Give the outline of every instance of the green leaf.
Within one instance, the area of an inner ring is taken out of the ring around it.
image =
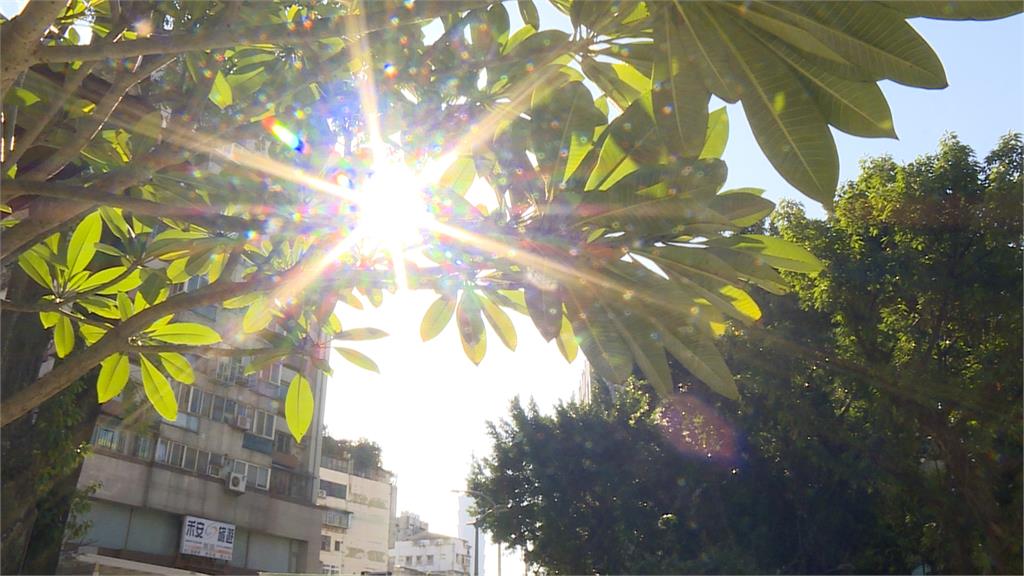
[[[222,110],[233,103],[232,89],[222,72],[218,71],[211,88],[209,96],[210,101],[212,102]]]
[[[456,307],[455,301],[449,297],[443,296],[435,301],[428,309],[421,322],[420,334],[423,341],[428,341],[439,335],[451,319]]]
[[[87,346],[91,346],[106,334],[107,330],[97,326],[88,324],[81,323],[79,326],[79,332]]]
[[[251,334],[263,330],[269,325],[273,318],[273,312],[269,302],[266,298],[261,296],[250,305],[243,318],[242,327],[244,333]]]
[[[818,273],[823,266],[820,260],[805,248],[782,238],[760,235],[736,235],[731,237],[711,240],[709,244],[754,254],[768,264],[779,269],[807,273]]]
[[[678,41],[682,46],[682,53],[687,55],[697,67],[705,84],[715,95],[729,103],[735,103],[743,92],[733,60],[719,33],[715,30],[701,6],[691,2],[672,2],[665,18],[673,21],[678,32]]]
[[[445,189],[449,189],[460,196],[465,194],[472,185],[476,177],[476,170],[472,156],[461,156],[455,160],[438,181],[438,188]]]
[[[1024,4],[1016,0],[974,0],[967,2],[961,2],[926,0],[902,0],[895,2],[885,2],[886,5],[909,17],[922,17],[952,20],[989,20],[998,19],[1021,13],[1024,9]]]
[[[765,13],[798,26],[830,48],[845,60],[870,72],[878,77],[891,79],[902,84],[926,88],[945,88],[947,83],[942,64],[929,45],[904,19],[899,13],[878,3],[844,2],[842,3],[760,4],[759,8]]]
[[[49,329],[55,326],[62,316],[59,312],[53,311],[43,311],[38,313],[42,325],[45,329]]]
[[[54,340],[57,356],[63,358],[70,354],[74,347],[75,341],[75,336],[73,326],[70,319],[66,316],[61,315],[54,327]]]
[[[298,374],[290,381],[285,401],[285,415],[288,428],[297,442],[301,442],[312,422],[314,413],[314,398],[308,381],[302,374]]]
[[[566,306],[569,318],[581,348],[587,359],[602,377],[613,383],[622,383],[631,375],[634,363],[629,347],[609,319],[606,311],[594,300],[582,291],[578,292],[568,288]]]
[[[557,345],[560,352],[566,360],[570,363],[574,361],[578,353],[579,345],[577,341],[569,319],[563,315],[562,321],[562,325],[556,340]]]
[[[711,95],[700,80],[698,68],[690,62],[671,19],[663,17],[654,23],[654,33],[655,45],[659,47],[659,57],[655,59],[652,98],[658,128],[671,153],[688,158],[697,157],[705,146],[706,134],[709,128],[708,103]]]
[[[678,331],[673,333],[655,319],[655,324],[662,336],[665,348],[695,376],[705,383],[715,392],[727,398],[736,400],[739,396],[734,380],[720,353],[715,347],[710,337],[701,335],[699,331]]]
[[[369,327],[363,328],[355,328],[340,332],[334,336],[335,339],[352,341],[365,340],[372,340],[387,337],[388,333],[380,329]]]
[[[6,99],[12,103],[15,103],[23,107],[28,107],[41,100],[35,93],[21,87],[15,87],[11,90],[11,94]]]
[[[664,349],[661,343],[661,335],[643,322],[634,316],[626,317],[616,310],[606,307],[609,319],[616,328],[631,350],[633,358],[649,382],[662,397],[669,397],[675,390]]]
[[[538,330],[544,339],[549,342],[558,336],[561,326],[563,303],[556,292],[541,289],[528,284],[524,289],[525,303],[530,316]]]
[[[194,372],[190,363],[182,354],[170,352],[160,352],[158,357],[164,369],[169,376],[174,379],[185,384],[193,384],[195,380]]]
[[[224,308],[229,309],[235,309],[245,307],[258,300],[263,297],[260,293],[252,292],[226,300],[220,305]]]
[[[517,335],[514,326],[506,313],[497,305],[488,298],[487,293],[478,298],[481,305],[483,313],[488,322],[508,349],[515,351],[517,344]]]
[[[72,234],[68,245],[66,262],[71,275],[76,274],[86,268],[91,261],[96,251],[95,245],[100,239],[103,227],[100,213],[95,211],[82,219]]]
[[[134,312],[134,307],[130,298],[124,293],[118,293],[116,297],[117,306],[121,321],[127,320]]]
[[[831,206],[838,181],[838,156],[833,138],[817,105],[787,65],[770,52],[749,33],[733,23],[731,18],[711,16],[709,19],[733,58],[746,88],[741,97],[744,109],[756,139],[769,160],[784,179],[799,190],[827,207]]]
[[[39,250],[31,249],[22,253],[18,259],[18,264],[27,275],[38,284],[51,292],[54,288],[51,274],[46,260],[40,255]]]
[[[347,361],[359,367],[372,372],[380,373],[378,365],[370,358],[364,354],[351,348],[341,347],[335,347],[334,349]]]
[[[591,80],[623,110],[629,107],[636,99],[649,90],[650,80],[630,65],[626,63],[613,64],[605,62],[601,62],[586,56],[581,59],[581,67],[585,75]]]
[[[173,344],[194,345],[206,345],[218,343],[222,340],[219,334],[211,328],[201,324],[188,322],[170,323],[160,327],[147,329],[146,334],[153,339]]]
[[[176,420],[178,411],[178,405],[173,391],[167,379],[145,355],[140,354],[140,367],[144,390],[147,397],[151,404],[164,419],[172,422]]]
[[[724,106],[709,114],[707,127],[704,144],[699,156],[700,159],[720,158],[724,153],[728,141],[729,131],[729,123],[727,110]]]
[[[540,25],[539,20],[539,14],[537,8],[532,0],[518,0],[518,6],[523,22],[527,25],[531,26],[535,29],[539,29]]]
[[[775,204],[759,195],[733,192],[734,193],[721,193],[712,198],[709,207],[713,210],[727,219],[737,227],[746,227],[760,221],[774,210]]]
[[[619,117],[614,120],[602,134],[602,141],[597,164],[591,173],[584,187],[585,190],[606,190],[624,177],[635,171],[642,165],[653,165],[659,163],[665,154],[657,137],[657,131],[653,118],[651,94],[649,92],[635,101]]]
[[[118,353],[110,356],[101,362],[101,367],[96,384],[98,399],[98,403],[104,403],[121,393],[129,379],[130,365],[128,355]]]
[[[480,299],[471,288],[467,288],[462,293],[456,309],[456,318],[464,351],[466,355],[474,364],[479,365],[486,353],[486,334],[481,313]]]

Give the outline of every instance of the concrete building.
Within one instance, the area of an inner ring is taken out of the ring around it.
[[[443,576],[468,576],[471,569],[470,562],[471,546],[465,539],[430,532],[426,522],[421,521],[415,514],[403,512],[396,522],[396,543],[391,552],[394,574],[429,574]]]
[[[459,495],[458,525],[458,536],[470,544],[470,559],[469,564],[470,576],[478,576],[474,571],[478,566],[479,575],[483,576],[485,572],[486,541],[487,537],[482,531],[479,535],[479,544],[476,543],[475,527],[471,524],[475,519],[473,512],[477,511],[476,501],[473,497],[465,495]],[[475,555],[479,555],[479,561],[475,560]]]
[[[173,422],[158,416],[141,393],[139,366],[131,366],[132,380],[119,397],[103,405],[92,439],[92,453],[85,459],[78,488],[96,487],[85,520],[92,524],[82,539],[66,544],[59,572],[78,574],[160,574],[182,572],[249,574],[264,572],[318,572],[322,522],[329,509],[318,505],[318,481],[323,423],[324,385],[319,373],[310,375],[316,408],[312,424],[301,444],[294,442],[283,416],[285,392],[294,372],[283,363],[273,364],[252,375],[244,374],[246,359],[193,359],[195,384],[171,383],[177,397],[179,413]],[[223,328],[237,320],[235,311],[206,308],[193,311],[194,319]],[[203,280],[194,278],[172,291],[196,289]]]
[[[338,442],[325,438],[320,473],[319,504],[325,508],[320,547],[321,570],[323,574],[349,574],[386,573],[388,569],[388,552],[394,545],[394,520],[397,489],[393,475],[379,466],[357,466],[351,455],[335,453]]]

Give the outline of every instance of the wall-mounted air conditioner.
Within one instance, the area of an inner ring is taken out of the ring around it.
[[[232,472],[228,477],[227,482],[227,488],[232,491],[239,493],[245,493],[246,489],[246,478],[245,474]]]
[[[326,498],[327,496],[327,491],[322,489],[318,490],[318,497],[321,498]]]

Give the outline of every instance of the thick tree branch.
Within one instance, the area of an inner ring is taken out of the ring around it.
[[[0,73],[0,95],[5,95],[17,77],[39,60],[32,55],[43,36],[52,23],[66,11],[67,0],[36,0],[29,3],[20,14],[3,26],[0,36]]]
[[[192,345],[177,345],[168,344],[164,345],[133,345],[126,348],[126,352],[137,353],[169,353],[193,354],[205,357],[216,357],[220,358],[253,356],[263,354],[287,352],[295,352],[290,350],[273,347],[247,348],[226,348]]]

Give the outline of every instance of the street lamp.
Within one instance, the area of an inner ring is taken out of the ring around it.
[[[499,506],[496,502],[485,494],[474,490],[465,489],[467,490],[452,490],[452,492],[465,494],[475,497],[481,497],[490,503],[491,507],[481,515],[476,516],[473,522],[469,523],[474,526],[474,550],[473,554],[474,560],[474,565],[473,576],[479,576],[479,526],[478,522],[483,519],[486,515],[499,510],[507,510],[509,506],[503,505]],[[498,576],[501,576],[501,541],[496,539],[498,550]]]

